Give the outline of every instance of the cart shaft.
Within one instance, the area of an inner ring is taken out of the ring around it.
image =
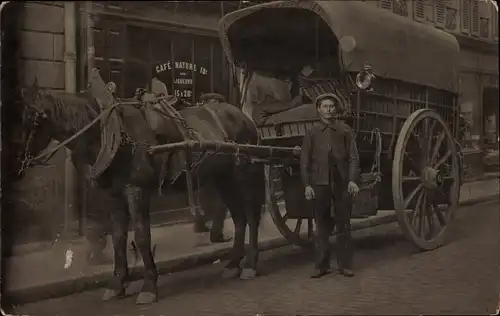
[[[200,151],[211,151],[224,153],[243,154],[255,157],[267,158],[274,157],[293,157],[300,156],[301,149],[298,147],[293,148],[287,147],[264,146],[258,145],[240,144],[227,142],[205,141],[182,141],[184,142],[179,142],[154,146],[150,147],[149,152],[152,154],[156,154],[181,150]]]

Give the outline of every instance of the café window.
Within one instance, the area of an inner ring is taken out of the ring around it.
[[[143,87],[150,88],[153,77],[164,84],[169,95],[174,95],[194,104],[198,102],[201,94],[213,92],[222,94],[225,98],[229,98],[229,77],[227,73],[227,64],[218,38],[170,31],[129,26],[128,33],[128,50],[126,84],[127,96],[134,92],[136,88]]]

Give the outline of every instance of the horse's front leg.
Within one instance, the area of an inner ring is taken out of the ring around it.
[[[114,271],[106,290],[102,298],[105,301],[123,297],[125,296],[126,289],[129,278],[126,247],[128,234],[129,219],[129,215],[126,204],[124,203],[123,198],[116,198],[117,203],[117,207],[111,210],[112,232],[112,240],[114,252]]]
[[[131,185],[126,187],[126,194],[130,212],[134,218],[135,240],[137,246],[140,252],[144,265],[144,279],[142,288],[137,298],[136,303],[139,304],[149,304],[155,302],[157,299],[157,283],[158,275],[151,248],[151,234],[149,209],[150,203],[150,192],[140,187]]]

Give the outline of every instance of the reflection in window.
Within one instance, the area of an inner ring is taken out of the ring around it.
[[[173,92],[173,65],[174,67],[172,52],[172,45],[174,33],[168,31],[158,30],[151,30],[150,32],[151,38],[150,55],[152,59],[151,62],[152,67],[151,72],[152,77],[153,77],[165,84],[169,93]]]
[[[168,31],[158,30],[150,30],[149,32],[151,39],[151,58],[153,62],[157,62],[159,63],[163,62],[170,61],[172,57],[171,54],[171,46],[172,38],[174,37],[174,33]]]
[[[195,39],[195,47],[194,62],[196,66],[196,71],[194,71],[194,78],[195,90],[195,100],[198,101],[201,94],[213,92],[211,85],[211,78],[213,70],[211,63],[211,50],[212,40],[206,37],[196,36]]]
[[[124,91],[124,97],[128,98],[133,97],[137,88],[143,88],[148,89],[150,82],[150,76],[149,72],[148,65],[144,63],[130,62],[127,64],[125,76],[126,80]]]
[[[129,56],[129,60],[137,62],[138,61],[146,62],[149,61],[149,39],[148,32],[149,30],[145,28],[132,26],[128,26],[127,31],[128,40],[127,40]]]

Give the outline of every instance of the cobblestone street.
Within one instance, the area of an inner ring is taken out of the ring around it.
[[[173,315],[177,316],[198,315],[313,314],[485,314],[494,312],[498,302],[500,273],[499,266],[500,258],[498,233],[499,229],[499,206],[497,200],[459,208],[447,245],[435,251],[419,253],[405,240],[396,223],[354,233],[357,249],[357,275],[353,278],[347,279],[335,273],[318,280],[310,279],[311,265],[311,255],[302,250],[290,246],[263,253],[261,261],[261,276],[253,281],[221,280],[222,265],[218,264],[180,273],[160,277],[160,301],[150,306],[135,306],[135,294],[141,285],[135,282],[129,289],[130,296],[123,300],[105,303],[100,301],[101,290],[86,292],[58,299],[49,300],[17,307],[13,313],[43,316],[116,315]]]

